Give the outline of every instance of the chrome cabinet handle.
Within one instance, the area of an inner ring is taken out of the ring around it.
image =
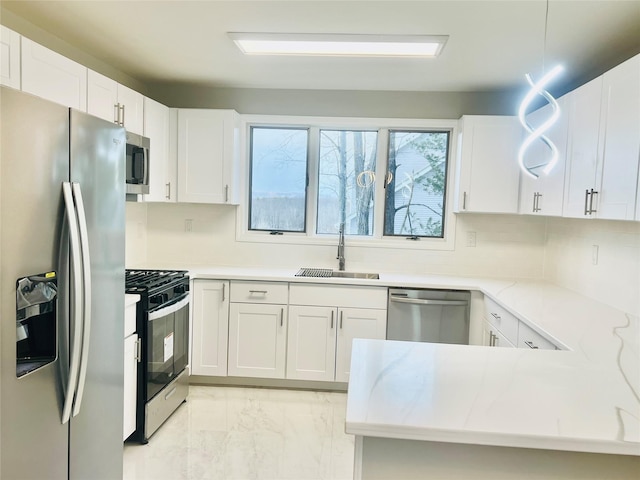
[[[119,104],[117,103],[115,104],[114,105],[114,123],[119,125],[120,124],[119,119]]]
[[[332,309],[331,316],[331,321],[330,328],[333,329],[334,325],[334,312]]]
[[[171,186],[170,182],[169,182],[164,185],[166,186],[165,193],[166,191],[165,196],[166,199],[170,199],[171,197]]]
[[[251,295],[256,294],[260,294],[265,295],[269,292],[266,290],[249,290],[249,292]]]
[[[501,317],[496,313],[491,312],[491,315],[497,320],[501,320]]]
[[[136,341],[136,359],[137,363],[141,363],[142,359],[142,339],[140,338],[139,337]]]
[[[229,199],[229,185],[225,185],[225,203],[228,203]]]
[[[222,285],[222,303],[224,303],[225,299],[225,295],[226,285],[224,282]]]
[[[593,206],[594,196],[599,194],[599,192],[594,190],[595,189],[591,189],[590,193],[591,193],[590,203],[589,208],[589,212],[590,214],[598,212],[597,211],[597,209],[594,209]]]
[[[120,104],[121,116],[120,126],[125,126],[125,105],[123,104],[121,106]]]
[[[533,205],[533,212],[535,213],[541,211],[541,209],[539,206],[539,201],[542,196],[542,194],[538,192],[535,192],[534,194]]]
[[[283,316],[284,308],[281,308],[280,319],[280,325],[282,328],[283,324]]]
[[[467,191],[463,192],[463,205],[462,209],[465,210],[466,210],[466,206],[467,194],[466,192]]]
[[[344,328],[343,327],[343,313],[345,312],[341,311],[340,314],[340,329]]]
[[[539,349],[539,347],[535,345],[534,345],[532,341],[526,341],[524,342],[529,348],[534,349]]]
[[[589,203],[589,199],[590,193],[588,189],[585,191],[585,195],[584,214],[585,216],[589,214],[590,214],[589,208],[588,207]]]

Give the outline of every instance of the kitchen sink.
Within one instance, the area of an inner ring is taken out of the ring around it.
[[[342,271],[335,271],[331,269],[317,268],[310,268],[304,267],[297,272],[295,276],[302,277],[327,278],[331,277],[336,278],[370,279],[379,279],[379,273],[373,273],[352,272]]]
[[[336,271],[332,271],[331,277],[343,278],[366,279],[379,279],[379,273],[368,273],[356,272]]]

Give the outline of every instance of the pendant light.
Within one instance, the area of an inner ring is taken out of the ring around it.
[[[558,160],[558,149],[545,134],[557,121],[560,116],[560,108],[554,97],[545,88],[564,71],[564,67],[558,65],[545,74],[545,62],[549,6],[549,0],[546,1],[543,53],[543,76],[535,83],[530,74],[526,74],[525,77],[530,86],[530,90],[523,99],[518,110],[518,117],[521,123],[528,133],[518,152],[518,162],[522,171],[536,180],[539,176],[535,169],[542,168],[542,173],[548,175],[556,164]],[[535,127],[528,123],[526,117],[527,111],[537,94],[541,96],[551,105],[552,111],[548,119],[541,124]],[[549,157],[531,166],[525,162],[525,153],[535,141],[542,141],[550,150]]]

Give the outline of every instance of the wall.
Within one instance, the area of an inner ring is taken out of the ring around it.
[[[522,91],[478,92],[402,92],[380,91],[296,90],[234,88],[216,88],[194,85],[171,85],[151,85],[152,96],[168,106],[187,108],[228,108],[237,110],[241,114],[303,115],[338,117],[342,116],[353,117],[456,119],[465,114],[514,115],[522,96]]]
[[[144,265],[147,260],[147,205],[143,203],[126,202],[125,261],[126,267],[132,267],[136,265]]]
[[[455,251],[414,250],[400,247],[392,249],[384,248],[350,247],[348,237],[346,244],[347,269],[359,271],[386,271],[419,273],[541,278],[542,274],[545,220],[535,217],[499,215],[458,215]],[[310,245],[268,244],[236,241],[236,208],[228,206],[185,204],[148,204],[147,209],[147,244],[146,261],[159,266],[168,261],[186,264],[198,264],[279,267],[295,269],[305,266],[337,268],[336,246]],[[465,247],[466,231],[476,231],[477,247]],[[186,234],[184,225],[186,219],[193,219],[193,231]]]
[[[86,53],[82,50],[62,40],[58,37],[36,26],[28,21],[8,10],[0,5],[0,11],[1,23],[12,30],[56,52],[112,79],[137,91],[148,95],[147,85],[115,68],[103,61]]]
[[[545,246],[544,278],[559,285],[573,290],[624,311],[640,316],[640,223],[615,221],[550,218]],[[593,262],[594,245],[598,246],[597,266]]]

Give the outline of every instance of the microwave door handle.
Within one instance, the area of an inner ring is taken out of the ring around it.
[[[62,424],[66,423],[70,420],[72,407],[76,392],[80,362],[82,330],[81,316],[82,312],[81,306],[82,298],[80,294],[82,287],[82,278],[80,261],[80,245],[78,224],[71,186],[70,182],[63,182],[63,196],[65,207],[65,215],[68,225],[69,240],[73,270],[70,276],[73,280],[72,294],[73,302],[70,306],[69,323],[73,317],[73,338],[71,347],[69,373],[64,394],[65,397],[62,416]]]
[[[190,300],[189,294],[186,294],[182,299],[165,307],[159,309],[155,311],[149,313],[148,318],[149,322],[170,314],[176,312],[184,307],[189,304]]]
[[[142,149],[138,147],[134,147],[132,154],[132,176],[135,183],[142,183],[144,179],[144,155]]]
[[[82,292],[83,304],[83,331],[82,348],[80,360],[80,367],[76,397],[74,403],[73,416],[75,416],[80,412],[85,384],[89,354],[90,335],[92,315],[91,295],[92,291],[91,286],[91,268],[89,246],[88,232],[85,212],[81,189],[79,183],[72,183],[72,191],[76,205],[80,238],[82,264],[83,286]]]

